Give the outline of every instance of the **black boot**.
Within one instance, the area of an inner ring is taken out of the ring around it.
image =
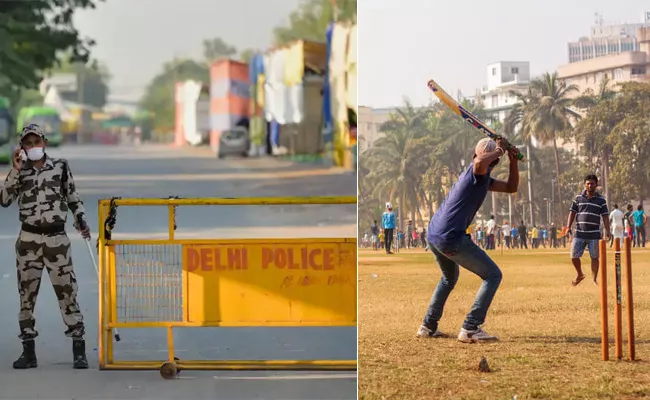
[[[35,340],[27,340],[22,342],[23,350],[21,355],[13,364],[13,369],[28,369],[37,367],[37,359],[35,353]]]
[[[82,338],[81,340],[73,340],[73,369],[88,369],[88,362],[86,357],[85,342]]]

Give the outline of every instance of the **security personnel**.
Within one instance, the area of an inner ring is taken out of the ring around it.
[[[36,368],[35,339],[38,335],[35,326],[34,309],[39,291],[43,269],[46,268],[58,301],[63,320],[67,328],[65,335],[73,339],[73,368],[78,369],[88,369],[84,338],[85,330],[82,313],[77,302],[78,287],[72,263],[70,241],[65,231],[68,209],[74,214],[76,228],[84,238],[90,239],[90,231],[86,222],[83,204],[76,190],[67,160],[51,158],[45,152],[46,138],[40,127],[32,123],[24,127],[20,135],[20,148],[13,153],[12,167],[0,192],[0,205],[5,208],[10,206],[14,200],[18,201],[21,230],[16,245],[16,262],[20,302],[19,325],[24,353],[12,364],[15,369]]]

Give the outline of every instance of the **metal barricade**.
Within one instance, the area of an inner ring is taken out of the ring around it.
[[[224,360],[204,361],[180,360],[175,357],[173,327],[310,327],[357,326],[357,253],[356,238],[311,239],[175,239],[176,208],[187,206],[216,206],[356,204],[356,196],[340,197],[279,198],[107,199],[99,200],[99,339],[98,352],[100,369],[159,369],[162,363],[172,368],[174,376],[180,369],[208,370],[219,369],[307,369],[356,370],[357,360]],[[151,206],[168,207],[168,239],[112,239],[117,206]],[[159,360],[127,361],[114,359],[114,330],[122,328],[164,328],[167,332],[167,362]]]

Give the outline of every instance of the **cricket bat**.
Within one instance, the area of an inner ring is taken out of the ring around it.
[[[487,136],[494,140],[496,140],[503,137],[499,135],[491,128],[477,117],[460,105],[433,80],[429,80],[428,85],[430,89],[442,103],[443,103],[453,112],[469,123]],[[523,160],[524,156],[516,147],[509,145],[506,150],[510,151],[512,149],[516,152],[518,160]]]

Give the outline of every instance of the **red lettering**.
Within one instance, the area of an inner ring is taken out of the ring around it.
[[[241,250],[242,254],[242,269],[246,270],[247,268],[247,250],[248,249],[244,248]]]
[[[308,250],[306,247],[302,247],[304,248],[301,248],[301,263],[302,269],[307,269],[308,267],[309,262],[308,255]]]
[[[322,250],[320,249],[314,249],[309,252],[309,263],[310,267],[316,270],[321,270],[323,265],[319,265],[315,259],[315,257],[321,254]]]
[[[276,267],[282,269],[286,267],[287,259],[287,255],[284,249],[282,249],[276,248],[274,254],[274,263]]]
[[[294,260],[294,249],[287,249],[288,257],[288,268],[291,269],[300,269],[300,265],[295,263]]]
[[[262,267],[263,269],[267,269],[269,265],[273,260],[273,253],[271,249],[267,248],[263,248],[262,251]]]
[[[222,264],[221,249],[217,247],[213,249],[215,269],[219,270],[223,270],[227,269],[227,265]]]
[[[235,249],[229,248],[227,249],[228,265],[229,269],[242,269],[241,254],[241,253],[240,249]]]
[[[187,248],[186,249],[186,268],[188,272],[191,272],[195,270],[199,267],[200,263],[200,258],[199,254],[196,249],[189,247]]]
[[[334,249],[328,248],[330,249],[324,249],[323,252],[323,269],[325,270],[329,270],[334,269],[334,265],[333,258]]]
[[[201,248],[200,251],[200,261],[201,269],[204,271],[211,271],[214,267],[214,262],[213,255],[214,257],[213,249],[207,248]]]

